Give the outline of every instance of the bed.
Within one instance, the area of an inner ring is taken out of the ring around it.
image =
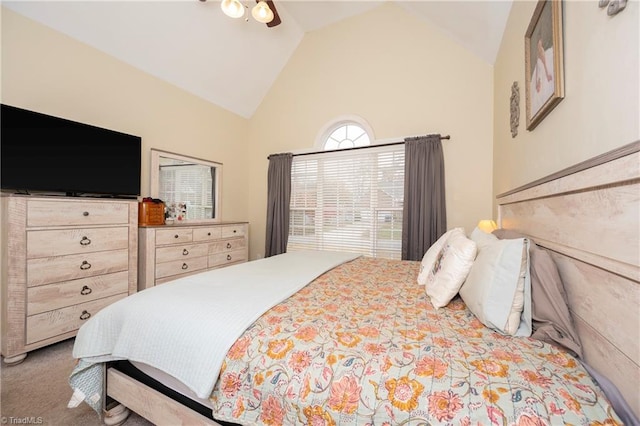
[[[122,423],[131,409],[156,424],[215,424],[227,422],[239,424],[465,424],[619,424],[629,413],[615,413],[621,405],[637,416],[640,411],[637,388],[640,378],[638,341],[639,269],[640,142],[636,142],[497,197],[500,227],[527,235],[538,247],[551,255],[562,279],[581,347],[582,361],[563,348],[529,337],[512,337],[486,327],[458,295],[442,308],[435,309],[423,287],[415,283],[422,263],[353,257],[316,271],[310,284],[292,289],[255,319],[227,346],[217,372],[197,375],[217,377],[209,394],[207,386],[189,388],[174,376],[135,359],[115,362],[113,357],[95,358],[108,397],[98,401],[106,424]],[[603,392],[611,384],[597,373],[608,378],[624,398],[620,402],[614,392]],[[253,285],[260,285],[264,275],[255,273]],[[227,275],[236,270],[225,267]],[[181,318],[166,312],[168,318]]]

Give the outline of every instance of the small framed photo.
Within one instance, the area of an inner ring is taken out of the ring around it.
[[[525,35],[526,105],[526,112],[527,130],[531,131],[546,117],[564,97],[563,35],[562,0],[539,0],[528,28]]]

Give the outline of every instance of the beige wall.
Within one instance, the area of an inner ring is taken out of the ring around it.
[[[158,79],[97,50],[2,7],[2,102],[8,104],[136,135],[142,136],[142,196],[149,195],[149,151],[151,147],[217,161],[223,163],[222,219],[230,220],[247,220],[247,179],[244,155],[246,148],[248,120],[227,111]]]
[[[245,120],[72,39],[3,8],[2,13],[2,102],[143,136],[142,194],[148,195],[149,147],[154,147],[224,162],[223,219],[251,221],[251,258],[264,253],[267,155],[276,152],[311,149],[320,128],[336,117],[355,113],[369,121],[378,140],[436,132],[452,135],[451,141],[444,141],[449,225],[471,229],[479,218],[491,217],[494,195],[640,138],[638,2],[630,2],[622,13],[612,18],[591,2],[565,1],[565,99],[531,132],[526,131],[524,109],[524,34],[536,4],[533,0],[514,2],[495,68],[487,64],[427,24],[412,17],[393,4],[386,4],[368,13],[307,34],[252,119]],[[512,140],[509,129],[509,100],[512,81],[518,81],[521,89],[521,117],[518,137]]]
[[[267,154],[311,149],[318,133],[330,120],[343,115],[356,114],[367,120],[379,140],[431,133],[451,134],[451,141],[443,141],[445,158],[448,222],[448,227],[463,226],[470,232],[479,219],[491,216],[493,91],[492,84],[493,68],[427,24],[412,17],[393,4],[386,4],[370,12],[307,34],[304,38],[250,122],[248,167],[249,175],[249,217],[251,224],[251,258],[264,254],[266,203]]]
[[[517,1],[513,4],[495,68],[494,106],[494,145],[493,172],[494,196],[640,138],[639,69],[639,2],[628,2],[626,9],[614,17],[609,17],[604,9],[600,9],[596,2],[564,1],[564,37],[565,97],[533,131],[526,131],[524,47],[524,36],[536,5],[535,1]],[[513,81],[518,81],[520,88],[520,123],[518,136],[512,140],[509,123],[509,100]]]

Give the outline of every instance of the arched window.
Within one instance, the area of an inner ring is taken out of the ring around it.
[[[357,147],[369,146],[374,138],[373,131],[367,122],[363,119],[357,116],[343,116],[331,122],[324,126],[316,140],[316,147],[322,150],[334,150]]]
[[[363,129],[360,125],[353,123],[342,125],[336,129],[329,135],[325,141],[323,149],[326,150],[331,150],[366,146],[370,145],[370,139],[365,129]]]

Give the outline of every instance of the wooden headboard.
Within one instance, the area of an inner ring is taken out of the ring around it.
[[[524,186],[497,196],[499,226],[532,236],[537,244],[549,250],[557,265],[566,290],[573,319],[583,346],[584,360],[618,387],[636,415],[640,416],[640,161],[640,140],[586,161]]]

